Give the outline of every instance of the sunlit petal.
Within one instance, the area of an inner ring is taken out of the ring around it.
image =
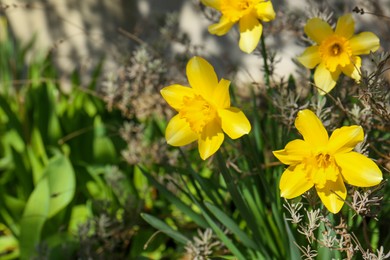
[[[310,69],[314,68],[316,66],[321,62],[321,58],[319,53],[318,50],[319,47],[317,46],[311,46],[307,48],[306,48],[304,52],[299,56],[298,55],[297,59],[301,64]]]
[[[224,35],[231,29],[234,24],[235,23],[231,21],[227,18],[223,16],[221,16],[220,20],[218,23],[210,25],[208,28],[208,31],[212,34],[214,34],[220,36]]]
[[[218,108],[226,108],[230,107],[230,96],[229,89],[230,81],[225,79],[221,79],[219,83],[214,90],[213,96],[211,97],[210,102],[211,102]]]
[[[308,190],[313,187],[313,183],[307,180],[306,174],[307,175],[303,164],[299,164],[294,166],[289,166],[283,173],[280,180],[280,186],[279,184],[281,198],[282,197],[289,199],[299,196]]]
[[[329,211],[334,214],[338,213],[341,209],[344,203],[347,193],[346,188],[343,182],[341,175],[339,175],[337,181],[335,182],[329,181],[326,183],[324,188],[320,189],[316,187],[317,193],[319,196],[322,202]]]
[[[200,57],[196,56],[191,58],[187,65],[186,70],[187,76],[191,87],[205,97],[211,97],[214,89],[218,84],[217,76],[212,65],[208,63],[205,59]]]
[[[325,39],[331,35],[332,33],[333,35],[333,31],[332,29],[328,23],[319,18],[313,18],[308,20],[307,24],[305,25],[304,30],[307,36],[314,41],[319,44]]]
[[[349,42],[352,52],[353,55],[368,54],[372,51],[376,51],[380,46],[380,41],[378,37],[374,34],[370,32],[363,32],[361,33],[356,35],[351,38]]]
[[[239,24],[240,35],[239,46],[241,50],[247,53],[251,53],[257,46],[259,42],[262,32],[262,26],[260,22],[254,16],[250,15],[246,15],[240,19]]]
[[[337,70],[333,73],[330,72],[326,67],[324,63],[320,63],[315,70],[314,76],[314,80],[315,84],[317,87],[320,94],[323,95],[330,92],[335,86],[338,78],[341,72],[341,70]]]
[[[305,141],[314,146],[319,147],[326,145],[328,138],[328,134],[322,123],[316,115],[311,111],[306,109],[298,112],[297,117],[295,121],[295,125],[298,130],[302,135]]]
[[[176,110],[180,109],[183,103],[183,99],[185,96],[190,97],[194,95],[194,92],[192,88],[191,88],[176,84],[175,84],[163,88],[160,92],[161,94],[168,104]]]
[[[340,174],[340,170],[338,166],[334,163],[332,163],[326,167],[313,167],[310,172],[308,176],[312,181],[318,190],[324,188],[329,181],[334,182],[336,182]]]
[[[223,131],[231,138],[234,139],[238,138],[245,134],[249,133],[251,129],[251,126],[249,121],[245,115],[240,109],[232,107],[228,108],[219,110],[218,113],[221,119],[221,123]]]
[[[261,2],[258,4],[257,4],[255,8],[256,8],[257,18],[265,22],[271,21],[271,20],[275,19],[275,12],[271,1],[266,1],[268,2]]]
[[[336,154],[335,158],[338,165],[341,169],[341,172],[346,182],[352,185],[360,187],[370,187],[379,184],[383,178],[382,173],[378,166],[370,159],[356,152],[350,152],[348,153],[340,154]]]
[[[332,134],[329,139],[329,141],[327,147],[327,151],[332,154],[341,153],[345,153],[353,150],[354,147],[364,139],[364,134],[363,130],[361,126],[354,125],[352,126],[346,126],[336,129]]]
[[[220,2],[223,0],[201,0],[202,3],[207,6],[211,7],[215,9],[220,10]]]
[[[190,129],[189,124],[183,119],[178,115],[175,115],[169,122],[167,126],[165,136],[168,144],[172,145],[173,146],[183,146],[193,142],[198,139],[198,135]]]
[[[361,71],[360,73],[361,63],[361,58],[358,56],[354,56],[356,57],[352,57],[353,61],[353,62],[348,65],[344,67],[341,67],[342,72],[346,75],[357,81],[359,81],[361,77]]]
[[[292,141],[291,141],[286,145],[284,149],[276,151],[273,151],[274,156],[280,161],[284,164],[288,165],[292,165],[297,164],[303,161],[303,159],[311,154],[312,146],[308,143],[303,140],[297,139]]]
[[[354,33],[354,22],[353,18],[351,14],[346,14],[338,19],[335,31],[335,33],[339,35],[348,39],[352,37]]]
[[[220,147],[223,142],[224,138],[224,135],[220,126],[217,122],[212,122],[205,126],[205,127],[198,141],[198,147],[201,158],[204,160],[206,159],[215,153]]]

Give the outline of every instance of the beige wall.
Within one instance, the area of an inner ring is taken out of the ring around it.
[[[176,11],[180,13],[180,29],[189,34],[194,44],[201,44],[205,46],[202,55],[212,60],[218,66],[223,67],[227,60],[240,68],[240,72],[236,80],[246,82],[259,79],[262,61],[258,56],[243,54],[237,46],[238,32],[234,31],[223,37],[211,36],[207,31],[207,27],[210,23],[201,13],[197,5],[198,0],[37,0],[33,1],[11,0],[0,0],[0,4],[10,6],[1,12],[7,16],[13,31],[17,38],[27,41],[36,33],[37,39],[35,55],[45,55],[49,50],[54,51],[54,58],[65,75],[76,69],[87,71],[95,66],[102,55],[106,56],[106,69],[113,72],[129,47],[128,40],[118,33],[117,28],[121,27],[129,31],[133,31],[136,20],[143,21],[147,24],[148,19],[153,18],[162,13]],[[304,49],[296,44],[297,35],[291,31],[284,31],[281,35],[278,31],[267,37],[267,45],[272,49],[278,51],[278,56],[281,60],[276,71],[281,77],[294,72],[295,67],[290,60]],[[274,5],[279,17],[283,17],[287,13],[294,9],[306,9],[305,0],[273,0]],[[351,7],[358,2],[366,2],[349,0],[342,3],[350,3]],[[153,30],[149,28],[145,24],[145,30]],[[340,2],[329,0],[333,3]],[[306,22],[302,19],[302,25]]]

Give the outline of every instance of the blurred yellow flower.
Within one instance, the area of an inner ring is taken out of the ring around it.
[[[230,81],[223,79],[219,81],[213,67],[207,61],[200,57],[192,57],[186,66],[186,73],[191,87],[187,87],[176,84],[166,87],[161,90],[161,94],[168,104],[179,113],[171,119],[167,126],[165,136],[168,144],[175,146],[183,146],[198,140],[198,147],[201,158],[204,160],[214,154],[220,147],[224,139],[224,131],[230,138],[235,139],[249,133],[251,129],[251,125],[245,115],[240,109],[230,106],[230,98],[229,89]]]
[[[370,159],[356,152],[352,151],[354,147],[364,139],[363,129],[359,126],[355,125],[351,126],[346,126],[336,129],[329,138],[326,130],[316,115],[309,110],[303,110],[299,112],[294,124],[303,137],[303,140],[299,139],[294,140],[288,143],[284,149],[272,152],[283,163],[289,166],[282,175],[280,183],[281,196],[288,199],[296,197],[302,194],[314,186],[321,200],[325,206],[330,212],[335,213],[339,212],[344,203],[347,193],[344,181],[351,185],[361,187],[368,187],[376,185],[380,183],[382,179],[382,173],[377,165]]]
[[[319,89],[319,93],[323,95],[333,89],[340,74],[343,73],[359,82],[361,75],[360,76],[361,58],[357,55],[368,54],[372,51],[376,51],[380,46],[378,37],[374,34],[370,32],[363,32],[354,36],[354,29],[355,25],[351,14],[346,14],[338,19],[336,27],[334,31],[329,24],[319,18],[310,18],[304,28],[305,34],[317,44],[309,47],[298,57],[298,61],[308,68],[311,69],[317,66],[314,75],[314,80],[315,84]]]
[[[219,22],[209,26],[208,30],[211,33],[219,36],[224,35],[228,32],[235,23],[239,23],[240,38],[239,42],[239,46],[241,50],[247,53],[251,53],[257,46],[262,33],[263,27],[259,20],[266,22],[273,20],[275,17],[275,13],[271,1],[261,0],[200,0],[205,5],[211,7],[221,12],[222,15]]]

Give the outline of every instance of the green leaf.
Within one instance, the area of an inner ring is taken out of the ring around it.
[[[75,178],[73,169],[70,163],[66,157],[58,153],[55,157],[50,160],[44,172],[43,178],[38,183],[31,194],[27,202],[21,222],[21,232],[20,236],[21,258],[24,259],[30,259],[34,254],[35,249],[40,240],[41,233],[44,223],[48,218],[53,216],[69,204],[69,202],[73,199],[75,188]]]
[[[68,226],[68,230],[73,234],[77,234],[80,225],[84,223],[88,220],[88,218],[92,217],[92,213],[89,207],[85,204],[80,204],[82,205],[77,205],[72,208],[71,215]]]
[[[206,212],[207,211],[202,211],[203,215],[208,223],[215,233],[221,240],[225,245],[237,258],[241,260],[245,260],[246,259],[242,253],[227,236],[219,227],[217,223],[215,223],[212,219]]]
[[[67,158],[61,154],[57,154],[49,163],[45,171],[45,175],[48,179],[50,192],[50,208],[48,214],[49,218],[53,216],[68,205],[74,196],[76,185],[75,176],[73,168],[71,164]]]
[[[139,168],[152,184],[155,187],[160,191],[163,196],[167,199],[174,205],[182,212],[187,216],[191,218],[196,224],[204,228],[208,227],[208,226],[203,217],[192,210],[190,206],[187,205],[173,194],[167,189],[157,181],[149,174],[143,168],[139,167]]]
[[[238,238],[245,246],[253,249],[257,249],[257,247],[255,243],[248,237],[246,233],[244,233],[236,223],[216,206],[208,202],[205,202],[205,205],[216,218],[228,229],[234,234],[238,237]]]
[[[300,260],[301,258],[299,250],[297,246],[297,245],[294,244],[295,240],[295,239],[290,228],[288,223],[286,220],[286,216],[284,216],[284,221],[287,233],[287,235],[289,243],[289,247],[290,259],[293,260]]]
[[[10,231],[4,224],[0,223],[0,259],[2,260],[15,259],[19,256],[19,245],[17,239],[12,235]]]
[[[184,245],[186,245],[189,241],[189,239],[177,231],[175,230],[167,224],[159,219],[155,217],[145,213],[142,213],[141,216],[144,220],[152,226],[159,230],[178,242]]]
[[[44,224],[47,218],[49,212],[50,204],[50,198],[49,183],[47,178],[43,178],[37,185],[31,194],[28,200],[26,205],[21,222],[20,245],[21,255],[21,259],[27,259],[31,258],[34,254],[35,249],[40,240],[41,231]]]
[[[114,162],[117,158],[117,155],[115,147],[113,143],[110,138],[106,137],[95,137],[93,141],[93,154],[96,161],[102,163],[102,164],[106,163],[110,163]]]

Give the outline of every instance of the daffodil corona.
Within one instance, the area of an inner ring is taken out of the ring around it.
[[[360,76],[361,58],[357,55],[368,54],[372,51],[376,51],[379,47],[379,38],[374,34],[370,32],[363,32],[354,36],[354,21],[350,13],[339,18],[334,31],[329,24],[319,18],[310,18],[304,28],[304,30],[308,37],[313,40],[316,44],[307,48],[298,58],[298,61],[308,68],[311,69],[317,66],[314,75],[314,83],[319,89],[319,93],[323,95],[333,89],[340,74],[343,73],[359,82]]]
[[[344,203],[347,193],[344,181],[351,185],[361,187],[368,187],[376,185],[380,183],[382,179],[382,174],[378,166],[370,159],[356,152],[352,151],[354,147],[364,139],[363,129],[359,126],[345,126],[335,130],[330,137],[321,122],[311,110],[304,110],[299,112],[295,122],[296,127],[303,137],[303,140],[299,139],[294,140],[288,143],[284,149],[272,152],[283,163],[289,166],[282,175],[280,183],[281,196],[288,199],[299,196],[314,186],[321,200],[325,206],[330,212],[335,213],[339,212]]]
[[[183,146],[198,140],[198,147],[201,158],[205,160],[216,152],[221,145],[224,139],[224,131],[230,138],[235,139],[249,133],[251,126],[248,120],[242,111],[237,108],[230,106],[230,100],[229,89],[230,81],[222,79],[218,82],[217,76],[213,68],[207,61],[200,57],[193,57],[187,64],[186,71],[189,83],[191,87],[182,86],[177,84],[166,87],[161,90],[161,94],[168,104],[179,113],[171,119],[167,126],[165,136],[168,144],[175,146]]]
[[[239,42],[239,46],[241,50],[247,53],[251,53],[257,46],[261,36],[263,27],[260,21],[267,22],[273,20],[275,17],[275,13],[271,1],[263,0],[200,0],[205,5],[211,7],[221,12],[222,15],[219,22],[209,26],[209,32],[218,36],[225,35],[232,27],[235,23],[239,23],[240,38]]]

